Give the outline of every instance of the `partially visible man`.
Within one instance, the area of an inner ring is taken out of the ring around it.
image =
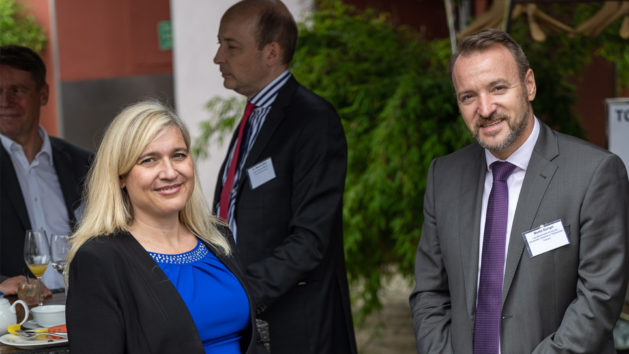
[[[432,162],[428,176],[424,205],[424,224],[416,256],[415,276],[416,284],[410,298],[418,353],[481,353],[485,354],[536,353],[615,353],[612,330],[619,316],[627,284],[629,220],[629,183],[625,166],[616,155],[581,140],[554,131],[535,117],[531,104],[536,94],[535,78],[522,49],[508,34],[497,30],[486,30],[463,39],[451,61],[451,77],[461,116],[478,142]]]
[[[76,221],[80,204],[83,181],[88,170],[91,157],[90,153],[58,138],[50,137],[40,125],[40,108],[48,102],[49,88],[46,82],[46,68],[40,57],[29,48],[15,45],[0,46],[0,256],[0,291],[6,294],[16,294],[18,283],[28,275],[32,276],[25,263],[23,254],[25,231],[29,229],[43,229],[49,234],[69,234]],[[63,288],[63,278],[50,266],[43,277],[44,284],[50,288]]]
[[[246,96],[248,100],[246,112],[231,142],[227,156],[220,171],[214,201],[217,215],[228,223],[234,235],[256,304],[259,317],[270,324],[270,345],[273,353],[356,353],[356,348],[351,313],[343,250],[342,205],[347,159],[347,147],[340,119],[331,105],[299,84],[288,71],[297,40],[297,27],[291,14],[281,1],[267,0],[245,0],[235,4],[223,15],[218,34],[219,48],[214,59],[224,77],[224,86]]]

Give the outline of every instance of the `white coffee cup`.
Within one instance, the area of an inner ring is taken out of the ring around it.
[[[65,315],[65,305],[45,305],[31,308],[31,313],[35,322],[39,325],[43,327],[51,327],[57,325],[66,324]]]

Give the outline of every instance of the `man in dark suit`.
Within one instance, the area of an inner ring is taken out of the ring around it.
[[[16,294],[18,282],[25,279],[24,275],[30,274],[23,257],[25,231],[29,229],[43,229],[49,234],[69,234],[79,214],[83,180],[89,167],[90,153],[57,138],[49,137],[40,125],[40,108],[48,102],[49,88],[46,82],[46,68],[40,57],[29,48],[13,45],[0,46],[0,254],[0,291],[6,294]],[[43,278],[45,284],[52,288],[63,287],[62,277],[49,267]]]
[[[486,30],[463,39],[451,61],[451,77],[462,118],[478,142],[433,161],[428,176],[424,207],[424,225],[416,256],[415,276],[416,284],[410,298],[418,353],[615,353],[612,330],[619,316],[627,284],[627,238],[629,234],[629,183],[625,166],[616,155],[578,139],[554,131],[534,116],[531,104],[536,94],[535,78],[522,49],[508,34],[497,30]]]
[[[245,115],[234,135],[227,156],[219,173],[214,202],[218,216],[229,224],[234,236],[256,304],[258,316],[270,324],[270,343],[273,353],[356,353],[343,251],[342,218],[342,201],[346,169],[347,147],[340,119],[331,105],[299,84],[287,70],[296,45],[297,29],[293,18],[283,3],[272,0],[251,1],[245,0],[234,5],[223,15],[218,33],[219,46],[214,61],[220,68],[225,86],[247,97],[248,105]]]

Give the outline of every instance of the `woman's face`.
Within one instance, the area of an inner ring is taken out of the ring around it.
[[[121,187],[126,187],[133,210],[135,219],[147,220],[162,220],[168,217],[178,217],[179,211],[183,209],[194,188],[194,171],[193,162],[180,130],[175,126],[167,126],[160,131],[150,144],[146,147],[129,173],[121,179]]]

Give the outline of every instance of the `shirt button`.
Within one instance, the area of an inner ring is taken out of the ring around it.
[[[35,196],[34,201],[37,202],[38,200],[37,196],[36,198]]]

